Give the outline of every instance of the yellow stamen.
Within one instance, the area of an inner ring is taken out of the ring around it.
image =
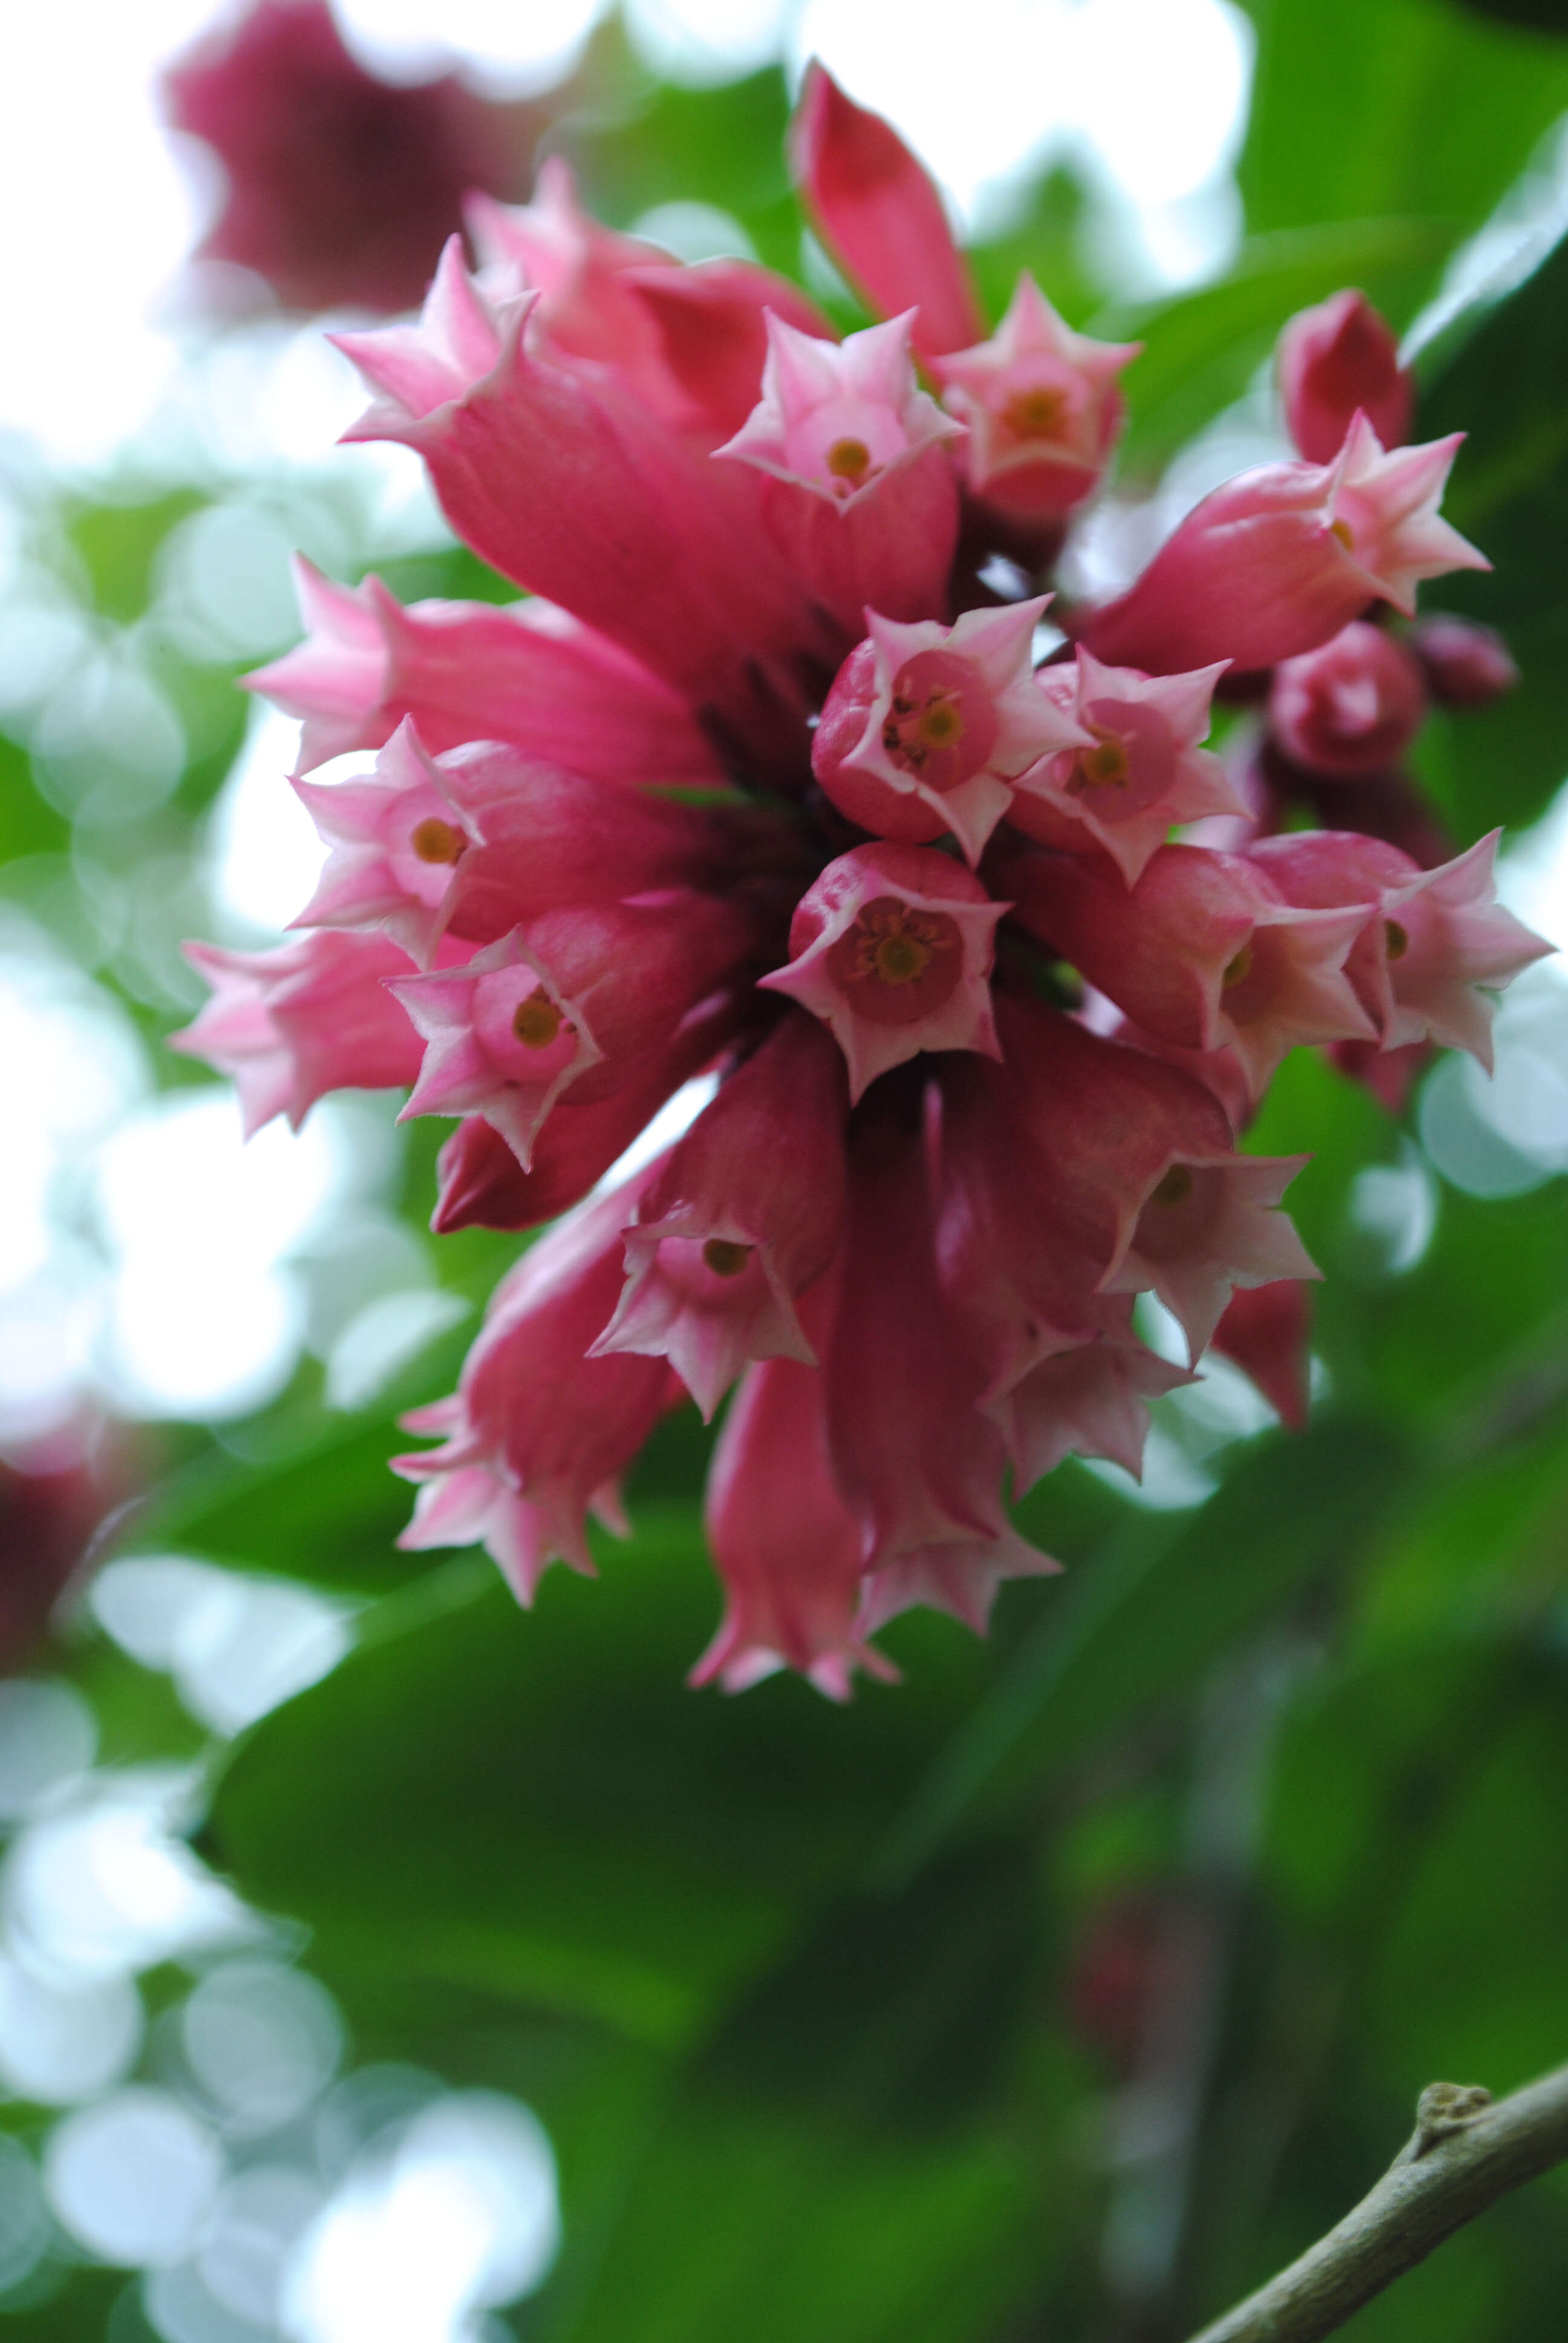
[[[1118,737],[1110,734],[1101,736],[1094,749],[1079,751],[1070,788],[1075,794],[1090,787],[1124,787],[1129,778],[1129,760],[1124,744]]]
[[[1172,1163],[1152,1191],[1149,1200],[1152,1203],[1171,1207],[1185,1202],[1191,1194],[1194,1183],[1191,1170],[1183,1163]]]
[[[1000,420],[1014,437],[1024,440],[1048,440],[1060,437],[1069,418],[1069,402],[1062,388],[1042,385],[1016,393],[1001,409]]]
[[[512,1021],[512,1030],[518,1041],[529,1050],[542,1050],[550,1046],[558,1038],[564,1021],[561,1011],[540,986],[517,1007]]]
[[[421,860],[433,865],[455,863],[464,851],[467,842],[466,835],[460,829],[440,818],[432,816],[421,820],[411,830],[409,841],[415,854]]]
[[[1389,920],[1384,922],[1385,947],[1388,959],[1392,960],[1401,958],[1408,949],[1410,940],[1406,930],[1399,922]]]
[[[1336,538],[1348,552],[1353,553],[1354,549],[1352,533],[1347,524],[1342,520],[1336,520],[1330,524],[1330,534]]]
[[[955,748],[962,739],[966,726],[955,691],[940,689],[930,693],[921,704],[901,695],[895,695],[882,731],[883,750],[900,767],[920,773],[931,751]]]
[[[870,451],[863,442],[851,437],[845,437],[834,442],[827,452],[826,467],[832,478],[855,486],[859,485],[871,468]]]
[[[1243,946],[1225,966],[1221,979],[1222,989],[1230,990],[1242,983],[1251,971],[1252,955],[1250,946]]]
[[[723,1278],[732,1278],[741,1273],[749,1261],[753,1248],[749,1244],[715,1237],[706,1241],[703,1246],[703,1258],[706,1264],[714,1274]]]

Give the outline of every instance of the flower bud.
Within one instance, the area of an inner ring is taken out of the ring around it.
[[[1519,681],[1519,669],[1503,637],[1491,628],[1442,612],[1420,620],[1411,634],[1412,646],[1424,669],[1433,697],[1443,705],[1464,709],[1483,706],[1513,689]]]
[[[1404,644],[1379,627],[1354,620],[1320,649],[1282,662],[1274,669],[1269,699],[1269,719],[1276,744],[1292,761],[1324,777],[1347,779],[1395,767],[1425,719],[1426,694],[1420,665]]]
[[[1281,335],[1277,354],[1280,382],[1290,433],[1302,457],[1312,463],[1332,463],[1358,409],[1365,415],[1386,449],[1402,445],[1408,435],[1414,397],[1413,377],[1399,367],[1396,341],[1385,321],[1359,291],[1345,290],[1291,318]]]

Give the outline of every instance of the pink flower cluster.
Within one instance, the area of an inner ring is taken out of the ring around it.
[[[397,601],[302,573],[308,640],[253,681],[305,722],[303,768],[352,749],[380,751],[360,779],[297,787],[331,850],[297,940],[259,956],[196,950],[215,995],[181,1044],[235,1077],[252,1126],[340,1084],[409,1086],[406,1113],[450,1116],[435,1227],[555,1225],[504,1279],[453,1397],[409,1420],[441,1443],[397,1464],[420,1489],[406,1545],[484,1542],[525,1602],[554,1557],[588,1572],[587,1517],[620,1523],[619,1482],[653,1425],[689,1393],[710,1417],[729,1392],[706,1516],[728,1609],[696,1676],[737,1688],[785,1664],[841,1697],[857,1666],[890,1673],[870,1637],[917,1602],[983,1625],[999,1581],[1056,1567],[1013,1528],[1006,1503],[1071,1452],[1140,1467],[1150,1399],[1191,1378],[1139,1340],[1133,1298],[1159,1295],[1198,1359],[1216,1335],[1294,1415],[1303,1281],[1316,1274],[1280,1203],[1302,1161],[1241,1152],[1238,1141],[1282,1056],[1299,1045],[1487,1047],[1493,991],[1544,949],[1493,901],[1491,840],[1429,865],[1360,818],[1367,780],[1391,774],[1441,669],[1452,698],[1491,688],[1497,655],[1447,620],[1405,634],[1420,580],[1483,561],[1436,510],[1456,444],[1402,445],[1411,399],[1384,329],[1356,295],[1293,323],[1284,341],[1287,402],[1302,456],[1243,475],[1205,498],[1116,601],[1062,613],[1072,652],[1035,660],[1048,591],[1007,602],[978,583],[977,546],[1043,576],[1112,454],[1130,349],[1071,333],[1027,277],[990,336],[930,183],[894,133],[812,71],[793,136],[798,175],[824,236],[884,321],[840,340],[794,287],[738,261],[685,266],[586,217],[558,162],[528,207],[473,206],[474,269],[453,240],[418,322],[345,340],[376,397],[355,433],[417,447],[454,527],[532,598],[512,608]],[[1286,829],[1204,743],[1216,685],[1268,701],[1268,754],[1343,796],[1332,830]],[[699,1074],[718,1081],[682,1138],[619,1185],[605,1176],[665,1101]]]

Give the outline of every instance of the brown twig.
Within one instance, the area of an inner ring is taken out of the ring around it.
[[[1318,2343],[1446,2237],[1510,2190],[1568,2157],[1568,2065],[1495,2103],[1484,2089],[1437,2083],[1421,2094],[1415,2134],[1375,2187],[1336,2227],[1252,2296],[1191,2339],[1191,2343]]]

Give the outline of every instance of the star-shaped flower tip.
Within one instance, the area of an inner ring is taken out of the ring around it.
[[[1365,413],[1357,412],[1328,483],[1324,524],[1369,578],[1372,588],[1406,616],[1413,615],[1418,583],[1459,569],[1490,570],[1490,561],[1439,513],[1438,506],[1464,435],[1457,432],[1437,441],[1385,451]]]
[[[880,843],[852,850],[829,865],[802,900],[790,930],[789,964],[759,980],[762,987],[790,996],[827,1025],[845,1054],[853,1101],[878,1075],[925,1051],[974,1050],[1000,1056],[990,993],[996,925],[1009,906],[990,900],[981,883],[948,856],[921,847]]]
[[[1038,517],[1062,515],[1089,493],[1107,462],[1123,416],[1118,377],[1143,346],[1105,344],[1070,330],[1027,272],[1020,275],[1006,316],[993,337],[930,363],[950,410],[970,427],[964,458],[971,487],[978,495]]]
[[[849,818],[882,837],[913,843],[954,835],[971,866],[977,862],[996,823],[1010,809],[1014,779],[1051,751],[1092,747],[1092,739],[1071,716],[1037,689],[1030,664],[1033,631],[1050,598],[1040,597],[1016,605],[966,612],[950,628],[931,619],[902,624],[867,609],[868,639],[846,662],[829,696],[813,746],[813,770],[825,793]]]
[[[936,442],[962,435],[963,426],[947,414],[918,386],[910,347],[912,312],[832,344],[791,327],[768,311],[769,347],[759,402],[739,431],[715,453],[750,463],[783,480],[807,487],[837,505],[846,505],[897,467]]]

